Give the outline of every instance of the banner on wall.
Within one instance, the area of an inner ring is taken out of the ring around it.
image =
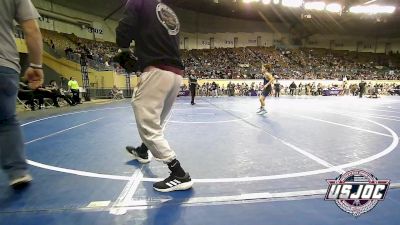
[[[96,40],[104,40],[104,34],[103,27],[102,23],[97,22],[93,22],[93,27],[91,28],[89,28],[89,32],[92,32],[93,33]]]
[[[225,40],[224,44],[225,44],[226,47],[233,47],[234,45],[234,41],[232,40]]]
[[[201,43],[201,45],[206,46],[210,46],[210,41],[204,41],[204,39]]]
[[[48,17],[44,16],[40,17],[39,17],[38,21],[39,25],[40,28],[48,30],[54,30],[54,20]]]

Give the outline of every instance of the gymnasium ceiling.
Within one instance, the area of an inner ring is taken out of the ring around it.
[[[242,0],[164,0],[162,1],[168,3],[174,7],[191,10],[202,13],[249,20],[264,21],[275,23],[285,23],[297,30],[305,29],[305,33],[320,32],[325,29],[331,33],[334,27],[338,33],[340,31],[345,32],[364,33],[368,34],[372,30],[379,30],[386,36],[395,37],[400,37],[400,29],[398,29],[400,21],[400,0],[375,0],[374,4],[393,5],[397,7],[395,13],[387,16],[376,16],[356,15],[344,12],[342,15],[324,12],[307,12],[302,9],[296,8],[290,8],[272,4],[264,5],[260,3],[244,4]],[[48,0],[57,4],[106,18],[117,20],[121,17],[122,11],[121,6],[128,0]],[[344,11],[346,11],[350,6],[363,4],[372,0],[323,0],[326,2],[339,2],[345,6]],[[311,14],[312,18],[308,19],[303,17],[307,14]]]

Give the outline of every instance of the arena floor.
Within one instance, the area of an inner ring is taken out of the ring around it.
[[[73,225],[150,224],[230,225],[257,224],[286,225],[372,224],[398,225],[400,220],[400,173],[399,167],[400,97],[383,97],[379,99],[360,99],[356,97],[283,97],[279,99],[267,99],[269,113],[263,116],[257,115],[258,101],[253,97],[222,97],[217,98],[198,98],[197,105],[191,106],[188,98],[179,98],[165,125],[165,134],[185,169],[189,171],[195,183],[193,190],[171,193],[158,193],[152,189],[152,183],[169,175],[166,166],[154,160],[149,164],[141,165],[131,159],[124,149],[126,145],[136,145],[140,143],[131,107],[128,100],[109,104],[103,104],[72,112],[22,121],[26,140],[26,149],[34,181],[26,190],[16,191],[9,188],[4,174],[0,174],[0,225],[38,224],[43,225],[69,224]],[[391,179],[391,187],[384,201],[379,203],[373,210],[356,218],[338,208],[334,202],[323,200],[328,184],[325,179],[332,179],[352,168],[363,169],[382,179]]]

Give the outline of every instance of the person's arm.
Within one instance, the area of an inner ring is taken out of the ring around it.
[[[40,65],[42,65],[42,51],[43,47],[42,36],[38,25],[36,21],[36,20],[31,20],[22,21],[20,24],[22,26],[24,34],[25,34],[25,38],[28,49],[29,55],[29,60],[31,64]]]
[[[42,85],[44,80],[44,77],[42,65],[42,50],[43,46],[42,37],[39,27],[36,20],[27,20],[20,23],[23,29],[28,50],[29,54],[30,67],[25,71],[25,76],[29,83],[29,87],[32,89],[36,89]]]
[[[39,87],[38,89],[37,87],[37,90],[42,91],[48,92],[52,93],[52,91],[46,88]]]
[[[120,20],[117,28],[116,29],[116,42],[119,48],[124,49],[128,49],[132,41],[133,39],[134,41],[135,31],[137,30],[139,17],[138,14],[141,8],[143,3],[141,2],[144,0],[128,0],[125,6],[124,14],[122,19]]]
[[[68,91],[72,90],[71,89],[72,81],[71,80],[67,82],[69,83],[67,84],[68,86]]]
[[[26,44],[28,49],[30,66],[25,73],[25,78],[28,80],[28,84],[31,89],[36,89],[43,84],[42,56],[43,42],[39,27],[36,21],[40,16],[30,0],[15,0],[16,11],[14,19],[20,24],[23,30],[25,36]]]

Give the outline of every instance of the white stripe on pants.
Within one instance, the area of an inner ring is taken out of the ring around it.
[[[155,158],[164,162],[167,163],[171,162],[176,156],[174,151],[170,147],[167,141],[164,137],[162,126],[172,107],[177,97],[182,80],[181,76],[171,72],[158,69],[154,69],[149,72],[143,73],[140,77],[138,88],[132,101],[132,105],[134,112],[137,125],[140,136],[143,142],[149,149]]]

